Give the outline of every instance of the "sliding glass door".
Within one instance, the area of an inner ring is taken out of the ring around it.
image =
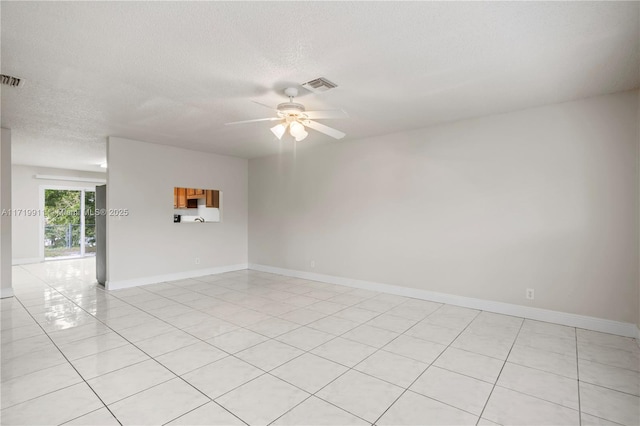
[[[62,189],[44,188],[44,256],[47,260],[95,255],[95,190],[81,189]]]

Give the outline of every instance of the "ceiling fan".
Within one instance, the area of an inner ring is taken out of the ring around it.
[[[330,136],[336,139],[342,139],[345,135],[345,133],[312,120],[319,119],[329,119],[346,118],[349,116],[342,110],[306,111],[304,105],[292,101],[298,94],[298,89],[290,87],[285,89],[284,94],[289,97],[289,102],[279,104],[275,109],[266,105],[253,101],[255,103],[273,110],[277,113],[277,117],[265,118],[226,123],[226,125],[232,125],[249,123],[267,121],[280,121],[280,123],[270,129],[277,138],[281,139],[287,128],[296,141],[302,141],[308,136],[307,127]]]

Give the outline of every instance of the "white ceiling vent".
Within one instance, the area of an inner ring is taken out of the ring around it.
[[[302,84],[302,87],[312,92],[317,93],[322,93],[334,88],[338,86],[327,79],[320,77]]]
[[[1,83],[2,85],[6,85],[14,87],[20,87],[24,86],[24,79],[19,78],[2,74],[0,74],[1,78]]]

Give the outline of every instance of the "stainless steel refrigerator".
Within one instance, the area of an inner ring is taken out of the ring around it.
[[[95,199],[96,218],[95,223],[96,253],[96,276],[98,283],[104,286],[107,278],[106,259],[106,221],[107,217],[106,212],[106,193],[107,189],[106,185],[96,186]]]

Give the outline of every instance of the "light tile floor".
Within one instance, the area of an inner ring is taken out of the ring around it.
[[[94,284],[93,258],[14,267],[15,298],[1,300],[1,424],[160,425],[250,424],[255,425],[357,425],[498,424],[565,425],[640,424],[640,349],[633,339],[380,293],[253,271],[242,271],[110,292]]]

